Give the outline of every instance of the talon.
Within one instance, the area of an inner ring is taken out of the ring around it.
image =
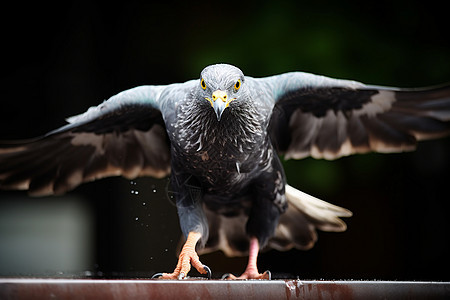
[[[177,279],[179,280],[186,279],[192,265],[198,271],[202,274],[206,274],[210,280],[212,273],[210,268],[202,264],[199,259],[198,255],[195,250],[195,246],[197,242],[201,237],[200,233],[190,232],[179,256],[177,265],[172,273],[159,273],[155,274],[152,278],[158,278],[175,280]]]
[[[235,275],[228,273],[223,275],[222,278],[224,280],[271,280],[271,272],[269,271],[265,271],[265,272],[261,274],[257,272],[245,272],[237,278]]]
[[[257,265],[257,258],[259,250],[259,244],[258,239],[254,237],[250,239],[249,254],[249,258],[247,268],[241,276],[237,277],[232,274],[226,274],[222,276],[222,279],[229,280],[233,280],[237,279],[240,280],[245,279],[243,280],[250,279],[260,279],[271,280],[271,272],[268,270],[261,274],[258,272]]]
[[[185,279],[186,276],[184,272],[180,272],[180,273],[177,278],[179,280]]]
[[[262,275],[261,279],[271,280],[271,272],[268,270],[266,270]]]
[[[208,266],[204,265],[203,264],[203,268],[206,272],[208,280],[209,279],[213,278],[212,277],[212,273],[211,270]]]
[[[164,274],[162,273],[156,273],[150,278],[153,279],[157,279],[161,277],[163,277]]]

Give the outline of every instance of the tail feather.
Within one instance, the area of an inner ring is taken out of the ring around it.
[[[339,207],[318,199],[300,191],[286,184],[286,198],[288,202],[288,208],[280,217],[279,222],[274,235],[269,241],[264,250],[272,248],[280,251],[284,251],[294,248],[305,250],[312,248],[317,240],[317,235],[316,230],[339,232],[346,230],[346,224],[338,217],[349,217],[353,215],[349,210]],[[204,254],[215,251],[221,250],[228,256],[241,256],[248,255],[248,236],[245,229],[248,218],[248,215],[242,211],[233,216],[224,216],[204,205],[205,212],[209,226],[209,238],[204,248],[197,249],[199,254]]]
[[[352,217],[352,212],[344,208],[337,206],[316,198],[292,187],[286,184],[286,196],[288,203],[296,208],[301,212],[305,214],[308,219],[320,230],[325,231],[341,232],[346,230],[346,224],[339,217]]]
[[[316,228],[323,231],[340,232],[345,231],[347,227],[345,223],[338,217],[352,217],[352,212],[344,208],[325,202],[298,190],[286,184],[286,198],[288,202],[288,210],[280,217],[280,221],[274,236],[269,242],[269,247],[279,250],[287,250],[294,247],[300,249],[306,250],[311,248],[317,240]]]

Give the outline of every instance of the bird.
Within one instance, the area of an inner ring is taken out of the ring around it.
[[[369,85],[350,80],[338,79],[297,71],[259,78],[247,76],[236,66],[220,63],[205,67],[198,78],[181,83],[140,86],[123,91],[80,114],[67,119],[67,124],[40,137],[21,141],[4,141],[0,143],[0,189],[28,190],[31,196],[57,195],[65,193],[83,183],[110,176],[122,176],[131,180],[142,175],[160,178],[169,177],[171,193],[174,197],[182,233],[183,243],[174,272],[154,274],[157,279],[186,279],[192,267],[211,278],[211,269],[200,261],[200,254],[220,250],[229,256],[248,256],[248,262],[244,272],[239,276],[228,274],[223,279],[271,279],[270,271],[258,272],[257,255],[264,249],[287,250],[293,248],[309,250],[317,241],[317,230],[339,232],[346,230],[346,223],[340,218],[353,216],[351,211],[316,198],[288,184],[281,160],[310,157],[331,160],[358,153],[411,151],[416,148],[418,141],[443,137],[450,133],[450,84],[427,88],[409,89]]]

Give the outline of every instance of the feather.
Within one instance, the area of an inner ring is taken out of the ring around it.
[[[421,89],[402,89],[358,84],[352,81],[334,80],[325,80],[321,77],[308,76],[299,72],[270,77],[272,89],[276,90],[275,107],[270,122],[269,131],[274,147],[288,159],[293,158],[297,159],[309,156],[316,158],[334,159],[347,155],[372,151],[381,152],[393,152],[410,151],[415,149],[418,140],[441,137],[450,133],[450,86],[445,86]],[[264,82],[270,79],[265,78],[260,80]]]

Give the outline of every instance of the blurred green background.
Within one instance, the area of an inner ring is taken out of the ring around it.
[[[64,124],[64,118],[79,113],[123,90],[143,84],[165,84],[197,78],[202,68],[210,64],[224,62],[236,65],[247,75],[259,77],[291,71],[303,71],[379,85],[418,87],[450,82],[450,35],[446,3],[441,1],[266,1],[222,3],[156,1],[101,4],[65,1],[61,3],[24,5],[16,3],[4,9],[0,29],[2,39],[1,74],[0,139],[30,138],[41,135]],[[450,138],[421,143],[416,152],[400,154],[378,154],[358,155],[333,161],[307,159],[285,163],[288,182],[306,192],[354,211],[354,217],[346,220],[349,226],[346,233],[319,233],[319,241],[311,251],[265,252],[259,260],[261,270],[270,269],[275,276],[316,279],[450,280],[450,235],[449,204]],[[176,263],[175,251],[180,233],[175,209],[166,196],[167,180],[111,178],[83,185],[63,197],[30,198],[23,192],[0,192],[0,276],[23,276],[150,277],[154,272],[171,271]],[[247,258],[227,258],[220,253],[203,256],[203,262],[211,267],[215,277],[227,272],[242,273]]]

